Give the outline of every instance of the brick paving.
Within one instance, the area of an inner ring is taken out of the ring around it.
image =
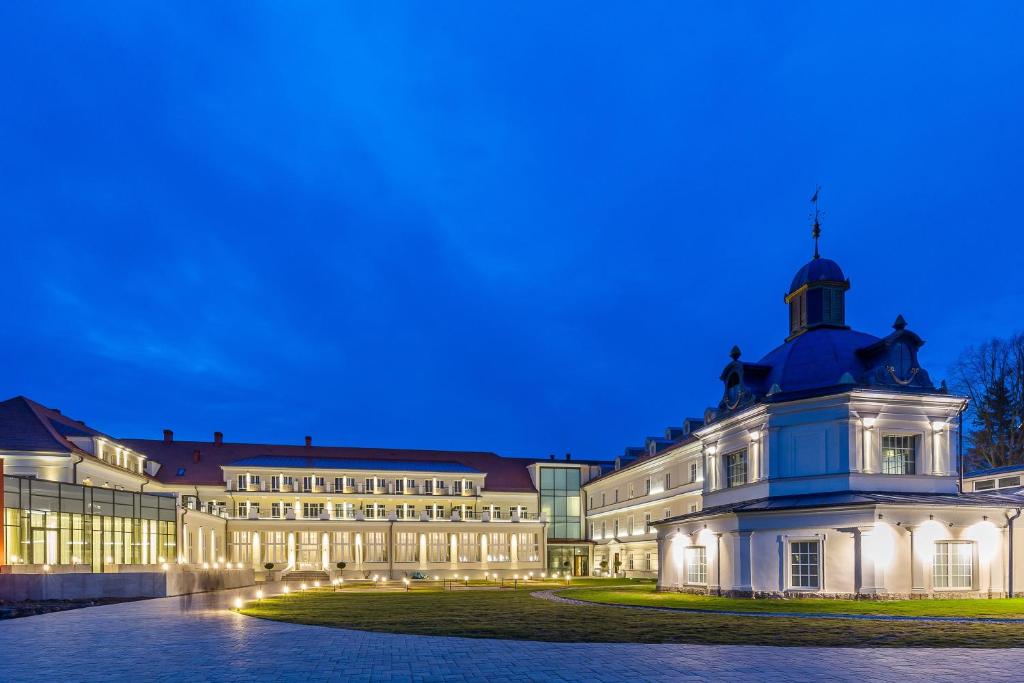
[[[237,594],[253,594],[246,590],[100,606],[0,622],[0,681],[253,681],[386,681],[391,683],[429,681],[487,681],[494,683],[529,681],[763,681],[893,681],[926,680],[931,683],[968,680],[1019,681],[1024,661],[1024,650],[865,649],[633,644],[573,644],[414,636],[364,632],[273,622],[243,616],[226,609]]]

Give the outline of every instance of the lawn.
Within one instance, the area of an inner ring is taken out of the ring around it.
[[[531,597],[529,591],[465,590],[446,591],[432,590],[361,592],[323,588],[248,603],[240,612],[254,617],[324,626],[397,633],[565,642],[612,642],[734,644],[790,646],[911,647],[1024,647],[1024,630],[1019,625],[856,621],[817,619],[737,617],[725,615],[655,612],[596,605],[566,605]]]
[[[657,593],[651,584],[613,588],[589,587],[562,592],[565,597],[598,603],[723,611],[849,614],[895,616],[984,617],[997,618],[1024,618],[1024,598],[1004,599],[931,599],[892,601],[815,599],[761,600],[694,595],[678,593]]]

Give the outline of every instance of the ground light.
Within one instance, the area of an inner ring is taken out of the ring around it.
[[[243,606],[243,600],[239,597],[234,599],[234,606],[236,610],[240,610]]]
[[[314,584],[314,588],[319,588],[320,586],[320,582],[319,580],[315,580],[313,586]]]
[[[288,594],[290,593],[290,590],[288,586],[286,585],[285,585],[282,590],[282,593],[287,595]]]
[[[405,590],[408,592],[410,589],[410,581],[407,577],[402,579],[405,586]]]
[[[262,589],[257,589],[256,594],[255,592],[256,599],[258,602],[262,601],[264,594]]]
[[[303,591],[307,589],[307,584],[304,582],[300,584],[300,590],[304,590]]]
[[[161,566],[163,571],[165,571],[165,572],[169,570],[169,566],[168,563],[164,562]]]

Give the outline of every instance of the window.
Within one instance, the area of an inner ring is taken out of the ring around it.
[[[746,483],[747,469],[747,452],[745,448],[725,455],[726,475],[726,479],[727,487],[735,487]]]
[[[672,513],[671,508],[665,508],[663,511],[663,519],[667,519],[671,517],[672,517]]]
[[[405,484],[405,480],[401,478],[395,480],[395,491],[398,495],[404,493]]]
[[[228,550],[230,560],[234,562],[241,562],[247,565],[251,565],[252,561],[252,549],[251,532],[247,531],[232,531],[229,537]]]
[[[331,546],[330,550],[331,562],[337,562],[342,561],[349,562],[353,561],[351,541],[351,536],[350,532],[332,532],[330,539]]]
[[[882,438],[882,474],[902,475],[915,473],[916,435],[909,435],[885,434]]]
[[[433,479],[426,479],[424,482],[424,494],[431,494],[433,491]]]
[[[272,475],[270,479],[270,487],[272,491],[276,492],[280,490],[280,482],[281,478],[280,475]]]
[[[488,533],[488,546],[487,550],[488,554],[487,561],[500,562],[505,562],[511,560],[510,556],[509,535],[505,533]]]
[[[1013,477],[1006,477],[998,479],[998,488],[1011,487],[1015,487],[1020,486],[1021,480],[1020,476]]]
[[[281,503],[277,502],[273,502],[271,505],[271,518],[281,518]]]
[[[649,495],[651,491],[651,479],[649,478],[645,480],[645,495]]]
[[[265,533],[264,554],[263,558],[264,562],[277,564],[287,562],[287,536],[286,532],[280,531],[269,531]]]
[[[261,482],[260,474],[252,474],[249,478],[249,483],[252,485],[259,486]]]
[[[707,563],[706,548],[702,546],[687,547],[685,553],[686,575],[686,583],[703,585],[707,583]]]
[[[995,488],[995,479],[991,479],[987,480],[976,481],[974,484],[974,491],[990,490]]]
[[[312,488],[313,478],[310,476],[303,476],[302,479],[302,492],[310,492]]]
[[[633,535],[634,527],[634,518],[631,514],[627,519],[627,535]]]
[[[651,528],[651,524],[652,518],[651,513],[645,513],[645,518],[644,533],[650,533],[652,529]]]
[[[653,569],[652,557],[652,553],[648,552],[644,554],[644,564],[643,569],[646,571],[652,571]]]
[[[619,520],[615,518],[614,523],[614,537],[618,539],[619,533]]]
[[[396,532],[395,537],[395,562],[402,563],[414,563],[419,561],[419,549],[418,534],[413,532]]]
[[[536,562],[540,560],[540,555],[539,534],[536,532],[519,532],[517,535],[517,549],[519,562]]]
[[[671,482],[671,473],[666,473],[664,479],[664,487],[666,491],[670,489],[672,485]]]
[[[344,477],[334,477],[334,492],[344,492]]]
[[[617,488],[616,488],[614,492],[614,502],[617,503],[619,502],[619,492]]]
[[[303,503],[303,518],[318,518],[324,510],[324,503],[307,503]]]
[[[589,501],[589,505],[588,510],[592,510],[594,507],[594,500],[593,496],[590,496]]]
[[[601,505],[603,506],[602,507],[606,505],[606,494],[604,493],[602,493],[601,499],[602,501]]]
[[[791,576],[790,585],[794,588],[811,588],[815,589],[820,587],[820,546],[819,541],[798,541],[790,543],[790,562]]]
[[[936,589],[969,589],[973,587],[973,542],[935,542],[935,552],[933,566],[933,584]]]
[[[383,532],[370,532],[365,534],[364,553],[364,562],[387,562],[387,535]]]
[[[691,504],[689,510],[690,508],[690,513],[693,513],[698,511],[698,505],[696,504]]]
[[[629,497],[630,499],[635,497],[635,487],[633,483],[629,484]]]
[[[457,533],[458,562],[480,562],[480,554],[479,535],[475,533]]]
[[[237,486],[238,490],[243,491],[247,489],[247,477],[243,474],[238,474],[237,477]]]
[[[436,563],[446,563],[450,561],[450,548],[449,537],[447,533],[426,533],[427,541],[427,558],[429,562]]]
[[[365,478],[364,487],[364,492],[373,492],[375,485],[375,481],[373,477]]]
[[[463,484],[462,480],[454,480],[452,486],[452,494],[462,494],[462,484]]]
[[[601,538],[607,538],[606,527],[606,523],[602,521],[601,526]]]
[[[634,561],[634,553],[627,553],[627,570],[635,570]]]
[[[689,468],[689,479],[690,483],[695,483],[698,479],[698,463],[695,461],[690,463]]]

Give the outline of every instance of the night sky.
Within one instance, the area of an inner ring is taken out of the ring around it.
[[[1024,6],[1019,3],[880,3],[872,9],[836,3],[493,3],[362,3],[240,3],[8,2],[0,10],[0,222],[5,310],[0,337],[0,398],[24,394],[115,436],[157,438],[166,426],[183,438],[301,443],[307,433],[319,444],[495,450],[505,455],[611,457],[719,401],[719,374],[734,343],[753,361],[783,341],[788,329],[783,295],[795,271],[812,255],[809,196],[822,184],[823,254],[838,261],[851,279],[847,320],[857,329],[883,336],[899,312],[927,342],[920,358],[937,383],[965,345],[1024,328],[1021,191],[1024,150]]]

